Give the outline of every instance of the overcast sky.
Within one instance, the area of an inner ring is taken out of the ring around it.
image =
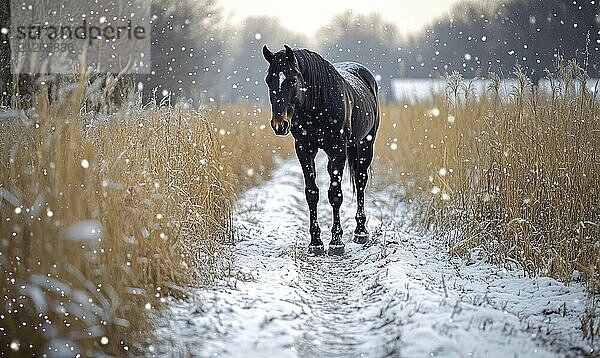
[[[459,0],[349,0],[341,1],[319,0],[221,0],[219,2],[233,22],[238,22],[249,16],[260,15],[267,15],[278,18],[283,25],[290,29],[310,36],[322,26],[328,24],[333,16],[349,9],[356,13],[379,13],[387,20],[395,23],[402,32],[407,33],[418,30],[433,19],[445,12]]]

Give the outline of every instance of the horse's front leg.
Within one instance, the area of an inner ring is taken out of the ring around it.
[[[295,141],[295,147],[296,153],[302,169],[305,183],[305,195],[309,210],[310,229],[311,241],[309,245],[308,252],[311,255],[320,255],[324,254],[324,248],[323,243],[320,237],[320,233],[321,233],[317,217],[317,206],[319,199],[319,190],[316,183],[316,174],[314,161],[317,151],[317,147],[300,141]]]
[[[334,146],[326,151],[329,157],[328,167],[327,165],[330,181],[330,186],[328,192],[329,203],[332,207],[333,213],[333,220],[331,230],[332,239],[330,240],[328,255],[339,255],[344,253],[344,244],[342,240],[343,232],[340,220],[340,208],[343,202],[342,183],[342,177],[346,159],[346,153],[344,148],[341,144],[340,146]]]

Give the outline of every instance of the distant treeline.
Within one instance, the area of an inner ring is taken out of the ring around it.
[[[490,5],[479,5],[485,2],[460,2],[452,11],[448,18],[440,19],[426,29],[424,33],[412,39],[407,46],[400,51],[400,57],[407,59],[402,69],[403,75],[420,77],[439,76],[449,71],[457,70],[467,77],[485,76],[489,71],[508,75],[515,64],[519,64],[536,78],[543,76],[543,70],[555,68],[554,60],[556,55],[562,55],[568,58],[578,58],[583,65],[587,38],[589,33],[589,73],[598,74],[600,55],[600,19],[598,1],[583,0],[513,0],[494,2]]]
[[[389,97],[391,80],[395,78],[438,78],[455,70],[467,78],[476,76],[485,77],[491,71],[506,77],[510,75],[514,66],[518,63],[536,80],[544,75],[544,69],[552,69],[557,54],[569,58],[577,57],[581,64],[585,64],[586,44],[588,52],[588,73],[593,77],[598,77],[600,62],[600,18],[598,0],[539,0],[465,1],[458,4],[445,15],[434,21],[418,33],[408,37],[401,35],[395,25],[386,21],[378,14],[365,15],[341,12],[311,38],[287,30],[276,19],[267,17],[250,17],[241,25],[226,22],[216,0],[152,0],[152,74],[133,78],[135,82],[142,83],[146,100],[154,96],[159,98],[168,93],[176,97],[193,99],[201,102],[218,101],[231,102],[241,100],[257,103],[266,101],[264,78],[266,64],[261,54],[261,46],[266,43],[274,50],[281,49],[284,43],[294,46],[312,48],[333,62],[349,60],[363,63],[372,70],[379,80],[383,95]],[[6,35],[2,33],[0,47],[0,69],[2,73],[1,91],[10,90],[10,77],[7,73],[9,54]],[[2,27],[8,26],[10,11],[4,0],[0,9],[0,20]]]
[[[160,101],[163,97],[180,98],[192,98],[199,101],[208,98],[208,93],[220,80],[223,52],[225,48],[225,27],[221,25],[220,11],[213,0],[151,0],[151,73],[146,75],[136,75],[130,74],[123,76],[117,91],[112,92],[111,101],[121,102],[119,98],[127,94],[130,87],[141,89],[146,102],[154,98]],[[11,0],[1,0],[0,5],[0,68],[0,105],[9,105],[12,98],[18,98],[21,104],[27,105],[31,96],[43,78],[44,85],[52,85],[60,81],[74,81],[74,76],[59,75],[49,77],[36,73],[14,76],[11,72],[11,62],[10,33],[4,30],[11,28]],[[61,4],[53,0],[39,0],[33,6],[43,11],[52,11]],[[106,74],[94,73],[89,79],[90,87],[102,89],[106,84],[97,85],[99,79],[107,78]],[[86,14],[85,3],[80,10],[82,15]],[[115,1],[112,6],[118,6],[120,1]],[[20,96],[14,96],[17,91]]]
[[[589,52],[587,60],[589,76],[598,77],[600,62],[600,18],[598,1],[532,0],[509,0],[505,1],[463,1],[451,9],[449,13],[434,21],[420,32],[409,37],[401,36],[394,23],[387,23],[379,14],[359,15],[346,12],[335,17],[330,24],[322,28],[311,41],[297,34],[291,34],[274,21],[258,18],[250,19],[239,34],[241,52],[235,59],[234,69],[238,70],[231,79],[236,85],[231,97],[264,98],[262,92],[255,93],[254,80],[262,81],[262,70],[265,66],[260,57],[260,43],[267,43],[279,49],[282,42],[312,47],[331,61],[358,61],[368,66],[378,77],[383,93],[389,97],[391,80],[395,78],[438,78],[457,70],[464,78],[485,77],[492,71],[503,77],[510,77],[514,66],[518,64],[536,81],[543,77],[545,69],[554,69],[557,55],[569,58],[577,58],[581,65],[585,64],[586,45]],[[255,33],[261,33],[261,40],[255,40]]]

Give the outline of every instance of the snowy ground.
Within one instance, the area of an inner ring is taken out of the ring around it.
[[[447,256],[441,240],[416,234],[411,228],[411,205],[402,200],[402,191],[397,187],[367,195],[367,210],[372,239],[365,247],[349,242],[354,225],[354,198],[350,189],[346,187],[342,221],[345,233],[346,253],[343,257],[306,257],[307,235],[307,210],[299,165],[294,159],[280,163],[271,180],[260,187],[249,190],[239,202],[235,218],[239,239],[234,249],[230,274],[210,289],[196,289],[189,300],[172,300],[157,329],[159,344],[153,348],[154,354],[249,357],[256,356],[324,357],[334,356],[371,357],[393,356],[412,357],[438,356],[445,357],[538,357],[596,355],[590,343],[581,339],[579,318],[586,305],[585,289],[579,284],[564,285],[552,279],[523,277],[522,269],[509,270],[474,259],[467,262]],[[319,212],[324,241],[328,242],[331,211],[326,198],[328,184],[322,156],[318,163],[320,193]]]

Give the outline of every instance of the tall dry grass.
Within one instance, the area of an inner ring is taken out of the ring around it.
[[[541,93],[518,67],[514,74],[519,84],[513,88],[507,101],[500,98],[498,77],[494,76],[485,96],[476,97],[457,75],[449,76],[447,95],[430,103],[384,107],[385,116],[379,133],[376,172],[388,181],[403,180],[413,199],[425,194],[422,217],[424,225],[446,235],[450,253],[464,255],[474,248],[479,247],[494,261],[500,263],[512,262],[520,264],[530,275],[542,274],[560,278],[564,281],[579,279],[586,281],[591,292],[600,290],[598,270],[600,263],[600,130],[597,92],[585,89],[586,72],[574,62],[558,61],[556,74],[547,73],[552,85],[550,93]]]
[[[211,125],[206,116],[191,109],[155,106],[144,108],[132,102],[111,114],[88,113],[81,111],[86,101],[86,87],[83,81],[55,89],[55,98],[44,89],[34,98],[32,109],[4,111],[0,127],[0,275],[0,290],[4,304],[0,308],[0,345],[2,351],[18,355],[27,355],[45,353],[59,355],[80,353],[89,356],[101,351],[118,356],[134,353],[147,338],[152,325],[148,313],[161,305],[165,295],[178,294],[187,285],[209,280],[219,268],[220,241],[229,241],[231,233],[230,220],[233,191],[227,180],[222,162],[223,156]]]
[[[223,163],[227,179],[234,187],[235,191],[239,193],[251,186],[259,184],[268,179],[276,163],[277,158],[286,158],[293,155],[294,151],[291,135],[284,137],[275,136],[270,126],[271,111],[269,107],[257,107],[242,103],[237,103],[220,108],[216,107],[207,108],[204,113],[211,122],[223,156]]]

